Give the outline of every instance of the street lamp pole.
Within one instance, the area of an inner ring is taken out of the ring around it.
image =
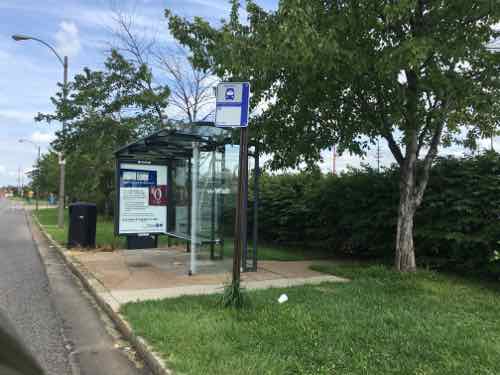
[[[60,180],[59,193],[58,216],[58,227],[63,229],[64,225],[64,218],[65,196],[65,162],[64,157],[61,152],[61,156],[59,161],[60,167]],[[64,70],[63,85],[63,99],[66,104],[67,98],[67,91],[68,69],[68,60],[67,56],[64,56],[63,65]],[[62,125],[63,131],[63,136],[66,126],[65,120],[64,120]]]
[[[15,41],[20,41],[33,40],[38,42],[50,49],[57,58],[62,65],[64,70],[63,83],[63,99],[65,103],[67,99],[67,91],[68,69],[68,57],[65,55],[63,59],[52,46],[48,43],[38,38],[26,35],[20,34],[16,34],[11,37]],[[58,226],[59,228],[63,228],[64,224],[65,192],[65,162],[61,153],[60,155],[59,163],[60,165],[60,176],[59,193]],[[63,121],[62,128],[64,134],[65,128],[65,121]]]
[[[40,177],[41,175],[40,170],[41,150],[40,145],[34,142],[24,139],[20,139],[19,142],[22,143],[30,143],[37,147],[38,152],[37,159],[37,183],[36,190],[35,209],[38,214],[39,205],[40,193]]]

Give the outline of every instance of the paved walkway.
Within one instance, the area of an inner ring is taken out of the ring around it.
[[[120,250],[111,252],[93,251],[69,251],[68,253],[82,265],[101,285],[103,294],[113,309],[118,310],[120,305],[127,302],[176,297],[183,295],[190,295],[211,294],[221,292],[224,284],[230,281],[232,259],[228,258],[221,261],[210,261],[204,252],[197,261],[198,267],[198,273],[192,276],[188,275],[189,254],[185,252],[184,248],[176,247],[166,249]],[[260,261],[258,271],[242,274],[243,286],[248,289],[260,289],[272,287],[282,287],[325,282],[344,282],[344,279],[310,270],[311,261],[295,261],[291,262],[269,261]]]

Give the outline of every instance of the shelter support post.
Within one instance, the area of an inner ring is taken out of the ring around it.
[[[219,246],[219,258],[222,260],[224,256],[224,239],[223,241],[224,233],[224,216],[225,198],[225,194],[221,193],[219,196],[220,204],[219,202],[219,207],[222,208],[218,216],[218,220],[219,236],[221,239]],[[223,191],[226,186],[225,171],[226,166],[225,165],[225,160],[226,156],[225,147],[222,148],[221,163],[221,186],[223,189]]]
[[[254,190],[253,213],[253,242],[252,267],[252,271],[257,271],[257,262],[258,228],[258,220],[259,198],[259,176],[260,178],[259,151],[258,143],[257,141],[255,147],[254,164]]]
[[[198,237],[197,239],[198,217],[198,191],[199,169],[199,146],[198,142],[193,142],[193,159],[192,172],[191,183],[192,181],[191,190],[191,230],[190,267],[189,274],[191,275],[196,273],[196,256]]]
[[[215,243],[214,245],[215,237],[215,233],[216,203],[216,199],[215,176],[216,153],[214,149],[211,156],[212,157],[211,164],[211,193],[212,191],[211,198],[211,232],[210,255],[210,259],[213,260],[215,259],[214,250],[215,252]]]
[[[192,224],[191,220],[192,200],[192,187],[191,189],[192,183],[192,158],[188,159],[188,186],[189,192],[188,197],[189,195],[188,204],[188,229],[187,227],[188,232],[186,233],[191,233]],[[186,241],[186,252],[190,253],[190,241]]]

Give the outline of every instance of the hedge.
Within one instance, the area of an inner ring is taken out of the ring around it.
[[[311,248],[318,247],[329,250],[333,254],[347,254],[362,257],[392,258],[394,253],[398,198],[398,169],[394,167],[378,172],[368,167],[353,169],[339,176],[325,175],[319,172],[278,175],[263,174],[260,183],[261,194],[259,214],[259,235],[264,241],[296,244]],[[415,223],[415,240],[417,257],[420,264],[500,275],[499,255],[500,245],[500,155],[490,152],[476,157],[454,158],[438,158],[432,169],[430,181],[422,205],[417,212]],[[253,217],[250,210],[249,221]]]

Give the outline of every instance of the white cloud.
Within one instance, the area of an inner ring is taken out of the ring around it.
[[[6,171],[7,170],[5,166],[1,165],[0,166],[0,174],[4,174]]]
[[[59,26],[59,29],[55,35],[56,45],[56,50],[63,55],[71,57],[77,56],[81,48],[81,45],[79,37],[79,32],[78,28],[74,22],[62,21]]]
[[[12,109],[4,109],[0,110],[0,117],[2,117],[10,121],[25,122],[34,122],[34,118],[36,115],[36,113],[28,111]]]
[[[31,140],[36,143],[45,143],[47,144],[51,142],[55,139],[55,135],[52,133],[44,133],[39,131],[35,131],[30,137],[30,141]]]
[[[113,24],[113,12],[109,10],[96,9],[92,8],[84,8],[80,10],[78,15],[77,15],[79,23],[84,26],[90,27],[94,27],[96,26],[101,27],[105,25]]]
[[[229,11],[230,9],[229,5],[225,3],[223,4],[218,3],[210,0],[191,0],[191,4],[192,3],[197,6],[203,6],[209,8],[220,11]]]

